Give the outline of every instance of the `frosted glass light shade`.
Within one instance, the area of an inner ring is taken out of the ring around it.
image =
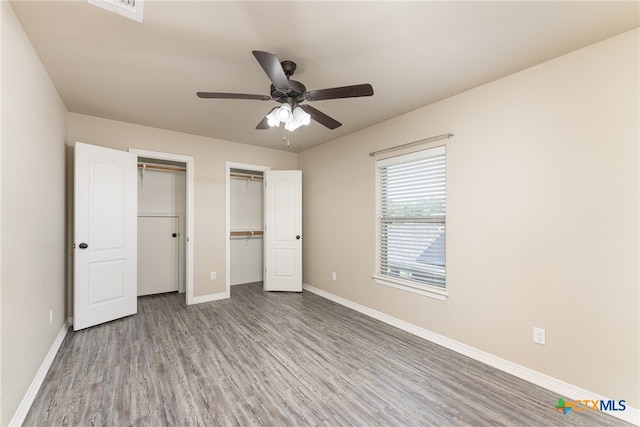
[[[293,117],[293,116],[290,104],[283,103],[280,108],[279,107],[276,111],[276,115],[279,120],[286,123],[287,122]]]
[[[293,118],[301,125],[306,125],[310,124],[311,116],[299,106],[297,106],[293,111]]]
[[[280,122],[279,118],[277,116],[277,110],[273,110],[273,111],[266,116],[266,117],[268,121],[268,125],[271,127],[279,126]]]

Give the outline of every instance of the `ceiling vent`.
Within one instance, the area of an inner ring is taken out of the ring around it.
[[[136,21],[142,23],[143,19],[143,4],[144,0],[87,0],[88,3],[121,15]]]

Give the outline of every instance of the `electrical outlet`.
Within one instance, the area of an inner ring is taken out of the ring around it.
[[[538,344],[545,345],[546,339],[546,337],[545,330],[541,328],[535,327],[533,329],[533,341]]]
[[[211,280],[216,280],[217,274],[216,276],[216,272],[211,272],[210,276]]]
[[[53,308],[51,308],[49,314],[49,324],[52,325],[53,321]]]
[[[333,281],[337,280],[337,277],[336,272],[332,272],[332,279]]]

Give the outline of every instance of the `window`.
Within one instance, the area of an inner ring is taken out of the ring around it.
[[[374,279],[379,283],[396,287],[441,299],[446,297],[445,251],[446,235],[446,167],[445,146],[377,161],[377,206],[378,228],[377,269]]]

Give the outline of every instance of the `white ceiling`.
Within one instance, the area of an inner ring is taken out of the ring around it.
[[[143,23],[138,23],[80,1],[11,1],[13,8],[40,57],[68,110],[73,112],[215,138],[297,152],[369,126],[640,26],[639,1],[530,1],[487,2],[483,1],[354,1],[145,1]],[[332,131],[315,122],[292,133],[290,149],[283,142],[283,129],[255,130],[255,126],[275,104],[271,101],[199,99],[195,91],[269,94],[269,81],[250,51],[264,50],[276,53],[281,60],[292,60],[299,66],[293,78],[312,90],[370,82],[375,96],[314,102],[313,106],[344,124]]]

